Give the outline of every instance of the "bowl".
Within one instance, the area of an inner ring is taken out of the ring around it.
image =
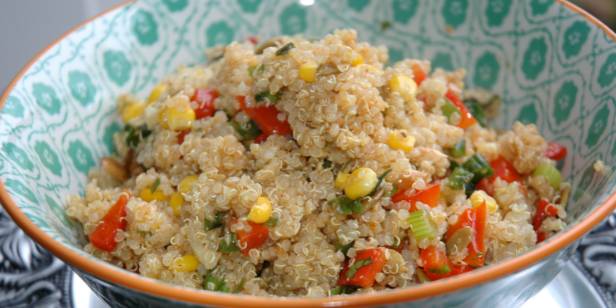
[[[565,1],[519,0],[447,0],[429,1],[407,0],[292,1],[250,0],[219,1],[173,0],[144,0],[126,3],[92,19],[61,37],[36,56],[15,78],[0,99],[0,199],[9,214],[28,235],[70,265],[98,295],[112,307],[210,307],[333,307],[425,307],[516,307],[538,292],[554,278],[568,260],[582,236],[609,214],[616,206],[616,180],[610,171],[616,164],[616,51],[615,34],[591,16]],[[150,279],[119,269],[81,251],[88,238],[65,214],[66,195],[84,193],[89,168],[112,151],[111,133],[121,129],[119,117],[115,113],[115,100],[119,94],[129,92],[145,97],[156,83],[180,64],[193,64],[207,61],[204,49],[255,35],[265,38],[300,33],[320,37],[337,28],[357,28],[361,40],[388,45],[392,62],[407,57],[432,60],[433,67],[468,69],[467,86],[484,88],[502,95],[501,117],[493,123],[499,127],[511,127],[514,122],[535,123],[544,137],[567,146],[569,154],[559,167],[572,187],[566,230],[517,257],[467,274],[428,284],[373,294],[318,299],[260,298],[195,290]],[[598,159],[609,166],[600,174],[592,167]]]

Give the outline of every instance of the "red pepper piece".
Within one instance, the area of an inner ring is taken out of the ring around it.
[[[130,197],[129,194],[123,191],[118,200],[108,211],[99,223],[97,227],[93,232],[89,234],[89,240],[97,248],[110,252],[117,246],[117,242],[115,240],[116,234],[118,229],[124,231],[127,225],[126,214],[126,205]]]
[[[467,266],[454,266],[453,270],[452,271],[452,276],[454,276],[469,272],[473,270],[474,270],[474,268]]]
[[[423,263],[423,268],[425,272],[432,281],[450,277],[452,276],[453,264],[446,254],[440,250],[435,246],[430,246],[427,248],[421,250],[421,256]]]
[[[185,136],[191,132],[191,130],[184,130],[180,131],[177,137],[178,143],[179,145],[183,144],[185,137]]]
[[[431,207],[436,207],[439,205],[440,197],[440,190],[441,184],[440,183],[436,184],[432,184],[427,186],[425,190],[418,190],[411,194],[410,193],[411,189],[407,190],[403,190],[396,193],[392,198],[392,203],[397,203],[403,201],[407,201],[411,203],[411,208],[408,212],[413,212],[417,210],[416,206],[416,202],[419,201]]]
[[[264,106],[252,108],[247,108],[245,104],[245,97],[241,96],[237,96],[237,98],[240,103],[240,109],[246,113],[252,119],[257,123],[262,131],[268,135],[278,134],[279,135],[285,136],[293,133],[292,129],[287,121],[280,121],[277,115],[281,113],[274,105],[266,107]]]
[[[543,153],[544,156],[553,160],[557,161],[562,159],[566,157],[567,153],[567,148],[560,144],[555,142],[548,142],[548,146],[546,150]]]
[[[337,286],[354,286],[366,288],[372,286],[378,273],[382,270],[386,262],[384,252],[378,248],[373,248],[358,252],[355,258],[347,260],[343,269],[340,274],[340,277]],[[371,256],[371,263],[357,269],[355,274],[351,277],[347,277],[347,273],[351,266],[361,260],[366,260]],[[352,260],[353,264],[350,264]]]
[[[243,230],[237,230],[236,233],[238,241],[238,246],[243,247],[246,245],[246,247],[242,249],[242,253],[247,256],[248,256],[251,249],[257,249],[261,247],[267,240],[269,235],[269,231],[268,227],[248,221],[246,223],[250,224],[251,230],[249,231]],[[231,223],[232,225],[238,222],[238,218]]]
[[[497,177],[508,183],[516,182],[520,183],[520,187],[523,193],[526,194],[526,189],[524,188],[522,179],[518,173],[515,169],[503,156],[499,156],[498,158],[490,162],[490,164],[494,171],[494,175],[491,177],[482,179],[476,186],[477,189],[485,191],[489,196],[494,196],[494,190],[493,183]]]
[[[254,140],[254,143],[259,144],[265,142],[269,136],[269,135],[265,133],[261,133],[261,134],[257,136]]]
[[[537,244],[541,243],[541,242],[545,241],[546,237],[546,236],[545,232],[537,232]]]
[[[458,109],[460,111],[461,117],[460,123],[455,126],[465,129],[477,123],[476,119],[474,118],[472,114],[459,98],[457,94],[455,94],[451,89],[446,93],[445,97],[449,99]]]
[[[257,44],[259,40],[258,39],[258,38],[252,36],[248,36],[247,39],[249,41],[254,44]]]
[[[455,232],[464,227],[470,227],[475,231],[471,243],[467,246],[468,250],[468,256],[463,261],[470,266],[475,267],[480,267],[484,265],[484,256],[486,251],[485,242],[485,233],[487,218],[487,206],[485,200],[479,207],[466,209],[460,216],[456,224],[450,227],[447,232],[447,238],[450,238]]]
[[[543,222],[547,217],[551,217],[555,218],[557,215],[557,208],[546,199],[543,198],[539,200],[533,220],[533,226],[536,233],[541,226]]]
[[[194,94],[191,100],[197,102],[199,105],[195,110],[196,119],[200,119],[214,116],[214,101],[218,95],[217,91],[213,89],[196,89]]]
[[[413,78],[416,83],[418,86],[428,77],[425,71],[423,70],[419,64],[415,63],[411,65],[411,69],[413,70],[414,78]]]

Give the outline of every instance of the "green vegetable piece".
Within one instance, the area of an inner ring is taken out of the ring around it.
[[[472,181],[474,175],[470,172],[461,167],[457,167],[451,174],[448,178],[447,183],[447,185],[457,190],[465,188],[466,184]]]
[[[435,228],[430,220],[427,210],[421,209],[410,214],[407,220],[411,228],[413,235],[418,242],[426,238],[431,239],[437,237]]]
[[[393,185],[393,188],[391,192],[390,191],[390,196],[391,196],[395,195],[398,191],[399,190],[397,186],[395,185]]]
[[[161,181],[160,178],[157,178],[154,182],[152,187],[151,189],[151,193],[154,193],[159,186]]]
[[[270,217],[263,225],[268,227],[272,227],[276,226],[278,222],[278,218],[272,217]]]
[[[470,197],[472,193],[476,190],[476,187],[474,183],[470,182],[465,184],[465,194],[468,196],[466,197]]]
[[[464,157],[466,154],[466,139],[461,139],[460,141],[456,143],[453,147],[449,149],[450,155],[455,158]]]
[[[423,270],[424,269],[418,268],[417,267],[416,271],[419,281],[421,284],[430,282],[432,281]]]
[[[473,100],[469,100],[464,102],[465,105],[469,110],[473,116],[482,127],[487,127],[488,125],[488,120],[485,114],[484,115],[483,109],[481,106],[477,101]]]
[[[213,269],[209,271],[204,279],[204,289],[211,291],[221,292],[225,293],[229,293],[230,289],[226,286],[226,281],[222,278],[219,279],[213,276],[214,269]]]
[[[215,229],[224,225],[224,214],[227,212],[217,212],[215,215],[215,220],[211,221],[206,218],[205,220],[204,218],[204,229],[206,232]]]
[[[295,46],[293,42],[292,42],[290,43],[289,43],[280,48],[276,53],[276,56],[280,56],[287,55],[292,48],[295,48]]]
[[[380,186],[383,180],[387,175],[389,173],[393,170],[392,169],[388,169],[390,170],[385,171],[382,175],[378,176],[378,179],[377,184],[373,190],[368,196],[372,196],[376,193]]]
[[[237,246],[237,236],[234,232],[230,243],[228,243],[224,240],[219,241],[219,247],[221,252],[224,253],[229,254],[233,252],[238,252],[242,250]]]
[[[446,103],[442,106],[441,107],[442,112],[445,117],[447,118],[449,123],[451,124],[451,119],[452,115],[458,113],[456,114],[461,115],[460,111],[449,99],[445,98]]]
[[[428,268],[429,272],[437,274],[446,274],[451,272],[451,271],[446,265],[442,265],[442,267],[441,268],[435,267],[429,269]]]
[[[244,276],[241,280],[238,286],[237,287],[233,292],[235,294],[239,293],[243,289],[246,282],[246,277]]]
[[[555,189],[559,189],[560,185],[562,182],[562,176],[559,170],[554,167],[550,165],[539,165],[534,171],[532,175],[533,177],[541,175],[545,177],[545,178]]]
[[[342,244],[336,241],[334,244],[335,248],[340,251],[346,256],[349,249],[352,248],[355,242],[356,241],[353,241],[346,245],[342,245]]]
[[[361,287],[349,286],[337,286],[331,290],[331,294],[332,296],[336,295],[345,294],[352,294],[361,289]]]
[[[347,215],[351,215],[353,212],[360,213],[362,208],[361,201],[365,198],[359,198],[354,201],[346,197],[339,197],[328,202],[329,205],[333,205],[337,204],[338,206],[338,211],[342,213]]]
[[[251,120],[246,124],[241,124],[234,122],[229,123],[235,130],[237,132],[241,135],[244,140],[252,140],[262,133],[262,132],[259,127],[255,122]]]
[[[124,131],[128,133],[126,136],[125,141],[126,144],[134,148],[138,146],[140,140],[139,135],[139,134],[135,128],[135,127],[129,124],[126,124],[124,130]]]
[[[270,101],[277,102],[280,100],[279,96],[271,94],[270,92],[266,91],[262,92],[261,92],[255,95],[255,98],[256,102],[260,102],[266,99],[266,98],[270,100]]]
[[[248,68],[248,72],[249,74],[252,79],[256,79],[253,74],[255,69],[257,68],[257,65],[253,66]]]
[[[346,273],[346,277],[349,278],[353,278],[357,271],[361,268],[370,264],[373,264],[372,260],[372,256],[367,257],[369,258],[363,260],[359,260],[355,263],[349,267],[349,269]]]
[[[347,161],[341,170],[342,171],[343,171],[356,159],[352,159],[348,161]]]
[[[402,238],[396,237],[393,244],[390,246],[393,248],[399,248],[402,243],[403,243],[406,238],[406,236],[405,236]]]
[[[450,161],[450,164],[449,169],[453,171],[454,170],[458,167],[460,167],[460,164],[455,161]]]
[[[473,182],[477,182],[484,178],[494,176],[494,170],[484,157],[477,153],[476,153],[467,160],[462,166],[465,169],[472,173],[473,173]]]
[[[326,169],[328,169],[332,167],[332,163],[330,161],[326,160],[324,160],[323,164],[323,168]]]
[[[472,260],[474,260],[478,257],[483,256],[483,253],[477,252],[475,258],[474,256]]]

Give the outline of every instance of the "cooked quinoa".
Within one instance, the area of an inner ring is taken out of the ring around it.
[[[263,43],[237,42],[208,51],[214,61],[193,67],[181,66],[157,85],[148,99],[129,94],[118,97],[118,112],[127,127],[113,136],[116,152],[91,170],[85,196],[68,196],[67,214],[80,223],[91,241],[82,249],[100,259],[148,277],[194,288],[262,296],[323,297],[337,294],[366,293],[409,286],[448,277],[514,257],[563,229],[570,184],[564,182],[547,150],[549,146],[533,124],[514,123],[513,130],[499,133],[485,124],[498,98],[483,90],[464,91],[465,69],[450,72],[431,68],[430,61],[411,59],[389,64],[387,47],[358,42],[356,30],[339,30],[318,41],[297,37],[279,37]],[[463,222],[469,219],[475,222],[473,228]],[[470,167],[475,160],[479,163],[477,171]],[[455,104],[461,97],[466,105]]]

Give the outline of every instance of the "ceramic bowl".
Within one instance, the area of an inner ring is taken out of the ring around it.
[[[614,209],[616,180],[609,171],[597,174],[592,167],[597,159],[612,167],[616,164],[616,52],[615,35],[599,22],[574,6],[563,1],[537,0],[387,0],[310,1],[266,0],[201,1],[193,0],[144,0],[123,4],[85,23],[63,36],[35,57],[17,76],[0,99],[0,199],[10,215],[32,238],[66,262],[112,307],[199,307],[220,306],[251,307],[375,306],[388,307],[517,307],[540,290],[555,277],[569,258],[580,238]],[[570,152],[559,166],[568,182],[572,183],[572,195],[568,205],[567,228],[557,236],[510,260],[459,276],[425,285],[367,295],[314,299],[275,299],[230,295],[185,288],[142,277],[102,262],[80,250],[87,240],[77,225],[66,217],[63,207],[69,194],[84,193],[89,168],[113,150],[110,136],[122,126],[115,112],[115,99],[122,93],[131,92],[145,98],[155,83],[183,63],[192,64],[207,61],[203,51],[207,48],[256,35],[266,38],[301,33],[319,38],[337,28],[356,28],[361,40],[388,45],[391,62],[407,57],[432,60],[433,67],[468,69],[467,87],[482,87],[500,94],[502,98],[502,117],[493,123],[500,127],[511,127],[514,122],[535,123],[543,136],[566,146]]]

